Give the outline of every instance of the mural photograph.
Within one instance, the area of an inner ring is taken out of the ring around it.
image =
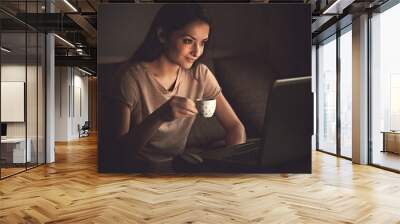
[[[309,5],[270,4],[266,5],[244,4],[104,4],[98,10],[98,93],[99,99],[98,172],[170,173],[311,173],[311,137],[313,133],[313,96],[311,90],[311,15]]]

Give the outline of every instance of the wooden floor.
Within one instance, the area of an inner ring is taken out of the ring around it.
[[[1,170],[0,169],[1,174],[1,178],[4,178],[18,173],[28,170],[26,169],[31,169],[37,167],[37,164],[32,164],[34,163],[29,164],[28,162],[27,167],[25,167],[25,164],[18,164],[17,167],[12,167],[0,168]]]
[[[151,176],[120,174],[98,174],[96,170],[96,138],[91,137],[66,144],[56,144],[56,163],[39,167],[0,181],[0,223],[181,223],[326,223],[400,223],[400,175],[369,166],[354,165],[349,161],[318,152],[313,152],[313,175],[242,175],[205,175]]]
[[[373,163],[378,165],[386,167],[397,170],[400,170],[400,154],[398,154],[390,152],[384,152],[377,150],[373,152]]]
[[[25,167],[21,168],[22,167],[18,167],[16,168],[0,168],[1,170],[1,178],[2,178],[18,173],[26,170],[26,168]]]

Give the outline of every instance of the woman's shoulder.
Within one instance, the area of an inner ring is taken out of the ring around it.
[[[126,78],[130,77],[131,78],[136,78],[144,73],[143,65],[139,62],[127,62],[122,65],[120,71],[121,75]]]
[[[114,83],[116,84],[115,88],[121,88],[121,86],[135,86],[139,85],[143,71],[141,70],[140,65],[139,63],[130,63],[126,62],[122,64],[121,65],[117,70],[115,78],[116,82]]]
[[[210,69],[206,65],[202,63],[199,63],[195,65],[190,69],[190,72],[192,75],[194,79],[199,80],[204,80],[210,72],[211,73]]]
[[[204,74],[208,72],[210,72],[210,70],[207,65],[206,65],[202,63],[199,63],[195,65],[191,68],[193,69],[195,73]]]

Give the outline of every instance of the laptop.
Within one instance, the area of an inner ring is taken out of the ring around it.
[[[216,172],[241,172],[264,173],[311,173],[311,139],[313,132],[313,98],[311,90],[311,76],[300,77],[275,80],[268,96],[265,113],[263,131],[260,139],[249,139],[246,143],[204,151],[199,154],[211,171]]]

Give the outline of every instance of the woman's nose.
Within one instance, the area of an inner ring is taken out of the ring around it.
[[[197,58],[198,57],[199,57],[202,51],[202,49],[200,45],[198,44],[194,44],[196,45],[193,45],[192,51],[192,55]]]

